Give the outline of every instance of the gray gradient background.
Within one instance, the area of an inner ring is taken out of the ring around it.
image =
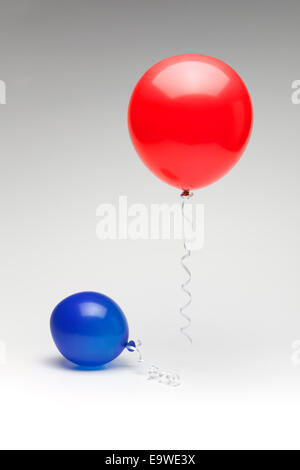
[[[0,105],[1,171],[1,294],[0,337],[7,345],[7,364],[0,367],[0,447],[11,448],[300,448],[298,439],[300,371],[291,361],[293,340],[300,339],[299,278],[300,235],[299,192],[299,136],[300,106],[291,104],[291,81],[299,79],[300,3],[296,1],[202,1],[154,0],[69,1],[0,0],[0,78],[7,83],[7,105]],[[103,202],[116,202],[119,195],[128,195],[129,203],[176,202],[180,193],[156,179],[138,159],[129,140],[126,119],[128,101],[136,80],[154,63],[167,56],[192,52],[215,56],[231,64],[245,80],[253,100],[254,128],[247,151],[236,167],[221,181],[196,193],[194,201],[205,204],[205,246],[191,258],[193,302],[193,345],[190,349],[178,332],[180,322],[178,308],[184,300],[179,287],[184,275],[178,262],[183,250],[179,241],[99,241],[96,237],[96,207]],[[102,371],[79,372],[60,360],[49,334],[48,323],[51,310],[63,297],[80,290],[97,290],[113,297],[125,310],[131,329],[131,337],[143,339],[146,359],[181,372],[184,385],[176,390],[145,381],[136,371],[133,357],[128,352]]]

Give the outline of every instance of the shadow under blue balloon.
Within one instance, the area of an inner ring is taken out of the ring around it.
[[[122,358],[117,358],[110,362],[106,364],[99,366],[86,367],[75,364],[62,357],[50,357],[52,358],[47,358],[43,360],[44,365],[53,368],[74,371],[88,372],[95,371],[105,371],[124,368],[130,369],[134,366]]]

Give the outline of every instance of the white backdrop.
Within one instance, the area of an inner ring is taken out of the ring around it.
[[[300,368],[292,359],[292,342],[300,338],[299,297],[299,166],[298,143],[300,107],[291,103],[291,82],[298,78],[299,2],[175,1],[144,2],[135,0],[101,2],[13,0],[8,3],[0,0],[0,77],[7,85],[7,103],[0,106],[1,158],[1,288],[0,340],[7,359],[0,366],[0,447],[5,448],[79,448],[135,449],[298,448]],[[179,192],[156,179],[139,161],[129,140],[126,122],[127,103],[135,82],[148,67],[165,56],[194,51],[215,56],[229,63],[241,74],[251,93],[254,110],[254,128],[249,147],[239,164],[220,182],[196,193],[193,200],[205,206],[205,242],[202,251],[194,252],[191,259],[193,303],[191,308],[193,345],[191,349],[180,334],[179,306],[185,301],[179,287],[185,275],[179,264],[182,248],[180,241],[99,241],[96,236],[96,209],[102,202],[117,203],[119,195],[127,195],[129,203],[173,203],[179,201]],[[130,338],[142,338],[145,359],[181,373],[182,386],[175,389],[149,382],[137,371],[133,356],[128,351],[102,371],[80,371],[60,358],[50,336],[49,320],[52,309],[63,297],[82,290],[96,290],[111,296],[124,310],[130,326]]]

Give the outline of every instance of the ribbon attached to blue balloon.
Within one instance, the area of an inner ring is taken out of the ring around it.
[[[126,348],[129,352],[136,352],[138,355],[138,362],[146,367],[145,372],[149,380],[156,380],[160,383],[167,385],[174,386],[179,386],[181,382],[180,383],[180,378],[178,374],[170,371],[161,369],[154,365],[145,362],[142,356],[140,348],[142,344],[140,340],[136,342],[132,340],[127,343]]]

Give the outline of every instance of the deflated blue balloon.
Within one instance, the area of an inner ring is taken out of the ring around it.
[[[126,318],[119,306],[110,298],[102,294],[94,292],[82,292],[70,296],[66,298],[58,304],[51,315],[50,326],[53,339],[58,349],[65,358],[72,362],[81,366],[90,367],[100,366],[111,361],[119,355],[128,343],[128,326]]]

